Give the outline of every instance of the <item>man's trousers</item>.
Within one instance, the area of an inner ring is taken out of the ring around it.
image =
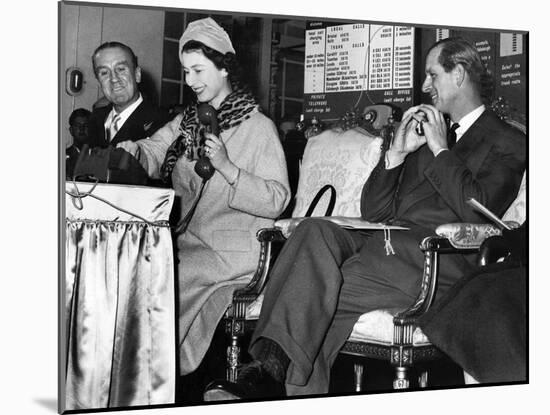
[[[253,357],[257,351],[256,340],[261,337],[269,338],[279,344],[291,360],[287,373],[286,385],[287,395],[317,394],[329,392],[330,368],[360,315],[369,311],[382,308],[406,308],[414,301],[414,297],[398,288],[387,279],[369,273],[369,269],[361,252],[372,236],[364,231],[346,230],[330,222],[319,219],[308,219],[300,224],[286,243],[275,264],[266,288],[261,314],[251,343],[250,352]],[[386,255],[381,244],[380,255]]]

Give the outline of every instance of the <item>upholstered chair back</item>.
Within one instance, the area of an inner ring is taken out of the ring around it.
[[[360,217],[360,200],[362,188],[366,180],[378,162],[381,153],[382,139],[373,135],[361,129],[351,129],[346,131],[332,130],[327,130],[316,136],[310,138],[305,148],[301,166],[296,199],[296,203],[292,217],[303,217],[318,192],[326,185],[332,185],[336,191],[336,202],[331,216],[337,216]],[[323,195],[311,216],[324,216],[330,199],[330,195],[328,192]]]

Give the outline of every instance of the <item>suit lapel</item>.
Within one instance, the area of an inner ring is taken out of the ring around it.
[[[399,214],[403,213],[413,205],[437,192],[424,175],[424,171],[433,159],[433,155],[426,144],[419,150],[417,166],[417,175],[410,184],[406,184],[407,178],[403,178],[405,188],[403,188],[404,197],[399,210]],[[470,127],[453,148],[451,152],[470,166],[469,162],[479,158],[476,155],[484,152],[480,144],[485,136],[487,130],[486,126],[490,112],[486,110]]]
[[[433,156],[427,145],[426,145],[419,149],[417,153],[412,156],[417,159],[410,164],[414,170],[408,169],[404,172],[405,177],[403,177],[400,191],[405,194],[416,193],[419,189],[426,181],[424,174],[426,167],[431,163]]]
[[[485,110],[482,114],[470,127],[456,144],[452,151],[457,157],[466,162],[476,157],[473,156],[481,150],[480,145],[487,133],[487,126],[490,120],[491,114],[490,110]]]
[[[105,107],[97,109],[97,116],[94,127],[96,130],[94,135],[98,141],[97,144],[98,146],[103,147],[109,145],[106,138],[105,131],[105,122],[112,108],[112,104]]]
[[[139,122],[142,122],[142,114],[144,111],[144,102],[142,102],[130,115],[114,137],[111,141],[111,145],[114,146],[120,142],[127,140],[131,140],[136,139],[137,134],[138,134],[136,130],[142,130],[138,127],[140,127]]]

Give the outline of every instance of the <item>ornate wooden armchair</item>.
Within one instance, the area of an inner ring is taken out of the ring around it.
[[[273,258],[273,252],[279,249],[299,221],[306,207],[313,197],[313,193],[305,191],[310,186],[319,189],[321,185],[311,178],[310,169],[315,172],[322,184],[331,184],[337,188],[338,197],[333,215],[359,217],[359,189],[344,189],[339,181],[339,171],[347,180],[342,181],[348,187],[357,176],[360,187],[378,160],[384,140],[350,130],[345,132],[325,132],[311,139],[305,150],[295,210],[292,219],[278,221],[273,228],[259,230],[257,237],[262,249],[257,270],[249,286],[235,292],[233,301],[224,318],[225,328],[231,339],[227,352],[227,380],[236,380],[241,354],[239,340],[246,333],[253,330],[261,308],[262,292],[268,277]],[[476,252],[485,237],[498,233],[498,229],[490,225],[478,226],[467,224],[450,224],[438,228],[438,236],[427,238],[420,242],[420,248],[424,254],[424,265],[423,276],[418,296],[410,307],[405,310],[377,310],[364,314],[358,319],[348,340],[342,348],[341,353],[357,357],[354,369],[356,391],[361,391],[364,368],[363,357],[389,361],[395,368],[394,389],[409,388],[408,370],[415,365],[442,357],[442,353],[433,345],[417,326],[416,320],[430,308],[436,289],[440,254]],[[525,176],[519,195],[503,219],[522,222],[525,217]],[[345,171],[354,168],[355,163],[345,157],[349,153],[369,162],[355,172]],[[421,372],[418,381],[419,388],[427,386],[427,372]],[[315,163],[328,165],[333,167],[315,167]],[[324,212],[322,202],[319,211]],[[320,149],[327,145],[327,150]],[[464,240],[463,235],[470,236]]]
[[[400,311],[386,310],[376,310],[362,315],[356,323],[350,336],[339,353],[365,358],[388,360],[395,369],[394,389],[407,389],[411,385],[407,375],[410,368],[425,362],[440,358],[444,355],[429,341],[417,324],[418,319],[430,308],[436,292],[440,255],[455,254],[478,253],[477,263],[481,266],[486,265],[498,258],[490,259],[486,251],[479,251],[483,243],[487,238],[501,233],[497,226],[462,223],[441,225],[436,231],[438,236],[430,236],[421,241],[419,247],[424,255],[424,264],[423,275],[419,293],[411,306],[405,310]],[[517,197],[502,219],[522,224],[525,219],[525,175]],[[359,359],[354,365],[356,391],[362,391],[363,365]],[[421,371],[417,383],[420,388],[428,386],[428,371]]]
[[[382,147],[388,143],[392,136],[394,119],[394,113],[391,107],[380,105],[365,108],[360,118],[348,113],[337,128],[314,134],[308,128],[308,141],[303,155],[296,198],[292,216],[296,218],[304,217],[319,190],[327,185],[331,185],[336,190],[337,198],[333,210],[334,215],[360,217],[360,194],[365,179],[375,167],[380,157]],[[240,339],[254,329],[261,305],[261,293],[265,285],[272,261],[287,237],[283,233],[289,232],[298,222],[284,221],[279,223],[286,223],[285,230],[279,227],[260,230],[257,235],[261,250],[258,267],[251,281],[246,287],[235,292],[232,304],[228,309],[223,319],[225,330],[230,338],[230,344],[227,350],[227,380],[235,380],[241,357]],[[316,216],[324,215],[330,202],[328,193],[321,197],[311,215]]]
[[[409,389],[410,383],[406,372],[412,367],[444,356],[429,340],[417,325],[417,319],[429,310],[436,292],[440,255],[453,254],[477,253],[477,262],[481,267],[500,259],[491,255],[483,248],[483,242],[492,236],[502,233],[496,226],[464,223],[442,224],[436,231],[437,236],[428,237],[421,241],[419,247],[424,254],[424,265],[422,282],[417,297],[410,307],[403,311],[383,310],[376,310],[362,315],[356,323],[350,336],[342,348],[341,353],[359,357],[388,360],[396,371],[393,385],[394,389]],[[524,175],[517,197],[504,215],[502,220],[522,224],[526,217],[526,175]],[[354,364],[356,391],[361,391],[362,385],[363,366],[360,360]],[[428,385],[428,371],[421,371],[418,380],[418,386],[422,388]]]
[[[345,130],[341,128],[324,131],[315,136],[310,134],[303,156],[294,210],[292,216],[296,218],[303,218],[319,190],[327,185],[333,186],[338,196],[333,209],[333,215],[359,217],[360,195],[365,179],[375,167],[380,157],[382,147],[390,138],[391,129],[386,128],[382,131],[387,140],[372,134],[380,123],[381,116],[376,119],[378,125],[352,128]],[[225,330],[231,339],[227,352],[227,380],[235,380],[241,357],[240,340],[245,334],[252,331],[258,316],[254,314],[256,309],[258,315],[261,304],[261,293],[265,285],[273,258],[284,242],[291,230],[298,223],[291,221],[279,221],[279,225],[286,223],[285,230],[280,227],[261,229],[256,236],[261,246],[261,252],[257,269],[251,281],[246,287],[235,292],[232,304],[228,309],[223,319]],[[330,202],[328,193],[321,197],[311,215],[316,216],[324,215]]]

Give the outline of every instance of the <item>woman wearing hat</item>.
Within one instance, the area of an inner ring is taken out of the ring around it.
[[[286,206],[290,196],[285,159],[276,128],[270,119],[262,114],[254,97],[247,92],[236,77],[235,51],[226,32],[211,17],[190,23],[179,41],[180,60],[184,69],[186,82],[196,94],[198,103],[190,106],[148,139],[118,144],[138,158],[151,177],[164,179],[172,184],[180,203],[175,205],[181,220],[189,211],[198,196],[202,180],[194,170],[197,159],[203,155],[207,156],[216,172],[207,182],[186,231],[176,232],[178,266],[179,354],[180,374],[184,375],[196,369],[210,344],[215,328],[231,301],[233,291],[249,282],[257,264],[260,248],[255,235],[260,228],[270,227]],[[220,132],[218,136],[205,132],[198,118],[197,104],[207,102],[216,109]]]

